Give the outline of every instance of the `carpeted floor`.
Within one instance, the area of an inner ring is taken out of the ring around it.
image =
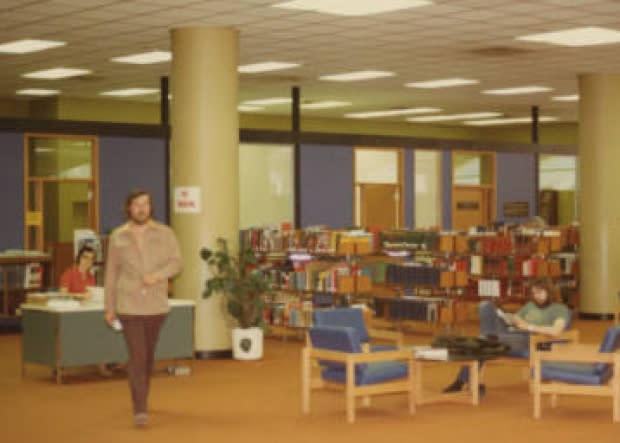
[[[539,422],[532,418],[532,403],[522,369],[516,366],[489,367],[486,374],[488,393],[479,406],[450,403],[420,406],[415,416],[407,416],[405,395],[374,398],[370,409],[359,408],[355,425],[346,425],[343,393],[319,392],[312,395],[312,414],[305,416],[300,413],[300,385],[299,367],[301,342],[296,340],[266,339],[264,360],[255,362],[240,362],[228,360],[193,361],[191,376],[169,376],[159,372],[152,381],[150,424],[146,429],[135,429],[132,424],[127,383],[122,373],[111,379],[103,379],[92,371],[79,369],[62,385],[55,385],[48,369],[29,364],[25,379],[20,377],[20,335],[0,335],[0,442],[60,442],[64,443],[183,442],[383,442],[491,442],[564,443],[579,442],[598,443],[615,442],[620,439],[620,424],[611,424],[611,400],[600,398],[562,397],[556,409],[551,409],[547,400],[543,404],[543,418]],[[457,368],[446,363],[425,371],[425,385],[436,390],[450,382]],[[585,342],[597,342],[611,322],[576,322]],[[429,336],[419,335],[407,337],[409,343],[429,342]]]

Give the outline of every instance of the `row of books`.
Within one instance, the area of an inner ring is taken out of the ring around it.
[[[359,230],[331,230],[324,228],[310,228],[302,230],[284,230],[274,227],[267,227],[263,228],[253,228],[241,231],[240,238],[242,248],[251,250],[260,253],[308,252],[314,254],[369,254],[375,250],[375,236],[371,233]]]

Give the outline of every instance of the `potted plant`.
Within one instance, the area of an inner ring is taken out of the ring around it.
[[[263,350],[263,332],[264,322],[263,318],[264,296],[271,291],[269,281],[265,275],[257,269],[257,261],[252,249],[243,250],[238,256],[230,252],[227,241],[218,237],[215,251],[203,247],[200,252],[201,258],[205,261],[209,269],[210,275],[207,280],[203,297],[208,298],[215,293],[221,293],[225,298],[228,312],[237,320],[238,326],[232,330],[233,357],[242,360],[253,360],[262,358]]]

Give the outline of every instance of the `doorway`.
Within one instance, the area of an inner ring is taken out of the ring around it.
[[[402,149],[392,148],[355,148],[354,165],[355,176],[354,178],[355,200],[354,204],[355,224],[359,226],[370,227],[375,227],[383,229],[399,229],[403,224],[402,186],[403,178],[403,156]]]
[[[89,229],[98,233],[98,146],[97,137],[38,134],[26,134],[24,143],[25,193],[24,236],[26,249],[45,251],[52,255],[52,271],[51,280],[56,284],[59,280],[60,274],[74,262],[74,252],[73,243],[75,229]]]
[[[452,152],[452,230],[465,230],[475,226],[490,226],[495,219],[495,154],[487,152]]]

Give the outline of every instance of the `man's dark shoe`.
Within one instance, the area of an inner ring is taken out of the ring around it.
[[[463,381],[457,379],[450,385],[443,390],[443,393],[448,393],[462,391],[465,384]]]

